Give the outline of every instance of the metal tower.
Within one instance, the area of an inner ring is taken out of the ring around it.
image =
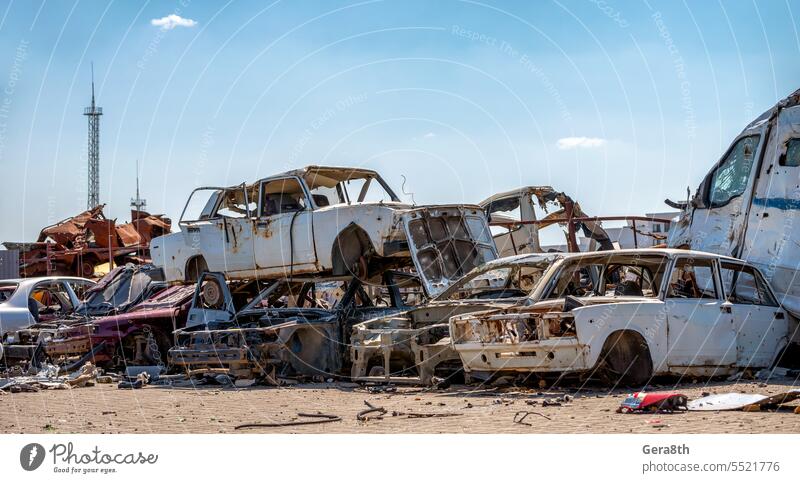
[[[92,91],[91,106],[84,109],[84,115],[88,117],[88,194],[87,209],[91,209],[100,204],[99,199],[99,120],[102,113],[102,108],[95,105],[94,83],[93,76],[93,63],[92,65]]]
[[[139,164],[137,159],[136,166],[136,197],[131,199],[130,205],[133,210],[140,211],[144,211],[146,207],[146,200],[140,197],[139,188]]]

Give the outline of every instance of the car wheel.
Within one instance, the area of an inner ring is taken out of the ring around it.
[[[75,267],[74,271],[77,276],[85,278],[90,278],[94,276],[95,269],[97,261],[96,257],[90,254],[78,257],[75,261]]]
[[[639,387],[648,383],[652,377],[653,367],[649,348],[645,340],[637,333],[626,331],[620,331],[612,334],[606,341],[601,354],[601,374],[607,382],[617,385],[634,386]]]

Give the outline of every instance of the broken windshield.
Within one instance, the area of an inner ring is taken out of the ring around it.
[[[523,264],[518,263],[499,266],[490,270],[476,269],[456,282],[436,298],[436,300],[451,300],[524,297],[529,294],[541,279],[550,262],[548,258],[537,263]]]
[[[125,307],[138,300],[153,280],[147,271],[137,271],[132,274],[132,270],[123,270],[110,282],[106,286],[90,295],[87,300],[80,305],[77,310],[80,314],[93,316],[104,315]]]
[[[570,296],[579,297],[602,296],[619,296],[658,297],[663,277],[670,258],[663,255],[623,254],[610,253],[606,255],[595,255],[583,257],[573,257],[565,259],[557,271],[544,282],[541,299],[556,299]]]

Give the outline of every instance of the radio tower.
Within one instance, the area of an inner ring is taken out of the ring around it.
[[[95,105],[94,83],[93,76],[93,63],[92,65],[92,91],[91,106],[84,109],[84,115],[88,117],[88,194],[87,209],[91,209],[100,204],[99,199],[99,120],[102,113],[102,108]]]
[[[139,211],[143,211],[146,207],[146,201],[140,197],[139,188],[139,164],[137,159],[136,166],[136,197],[131,199],[130,207],[134,210]]]

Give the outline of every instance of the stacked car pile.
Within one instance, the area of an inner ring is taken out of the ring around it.
[[[293,381],[338,378],[377,383],[442,384],[454,379],[483,380],[509,374],[527,379],[574,377],[641,386],[657,375],[723,376],[748,368],[770,367],[791,344],[797,323],[785,312],[759,270],[741,260],[702,252],[662,248],[615,250],[600,223],[587,217],[569,197],[548,187],[526,188],[494,196],[480,205],[415,206],[402,203],[377,172],[363,169],[314,166],[227,188],[197,188],[190,197],[179,222],[181,231],[154,238],[149,247],[153,265],[117,267],[97,283],[62,277],[0,282],[0,322],[6,366],[57,367],[66,374],[87,364],[140,374],[210,374],[247,383],[281,384]],[[598,251],[578,253],[540,253],[538,228],[564,222],[567,218],[568,246],[575,249],[574,232],[580,228]],[[537,221],[533,206],[557,205],[558,211]],[[490,220],[510,229],[493,235]],[[518,219],[500,214],[517,209]],[[498,243],[504,254],[515,254],[498,259]]]

